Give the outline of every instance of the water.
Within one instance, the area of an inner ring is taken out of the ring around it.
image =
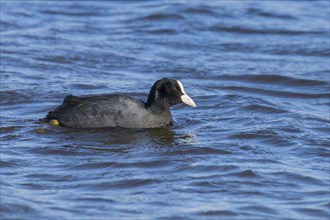
[[[1,219],[256,219],[328,219],[330,212],[329,189],[330,185],[329,88],[329,2],[325,1],[191,1],[156,1],[133,2],[77,1],[62,2],[50,1],[1,1]],[[62,102],[67,94],[79,95],[113,93],[121,93],[145,100],[152,84],[163,76],[181,80],[187,92],[198,103],[196,109],[178,105],[171,110],[176,123],[172,128],[143,130],[117,129],[80,130],[49,126],[38,121]]]

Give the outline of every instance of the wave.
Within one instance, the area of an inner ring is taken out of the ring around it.
[[[235,91],[247,93],[251,93],[261,95],[271,96],[285,98],[309,99],[321,99],[326,98],[326,99],[330,98],[330,93],[302,93],[285,91],[273,90],[268,89],[258,88],[243,86],[217,86],[214,88],[230,91]]]
[[[44,10],[40,10],[39,13],[40,13],[48,15],[60,15],[78,17],[82,16],[85,17],[98,16],[100,16],[103,15],[97,12],[89,11],[83,12],[85,11],[75,11],[77,12],[71,11],[63,11],[50,9],[46,9]]]
[[[290,36],[296,35],[300,35],[304,36],[309,35],[326,35],[327,33],[328,32],[320,31],[312,31],[314,30],[306,31],[301,30],[283,29],[261,29],[250,27],[249,29],[248,27],[236,26],[215,25],[214,25],[208,28],[209,31],[220,32],[236,33],[241,34],[262,35],[292,35]]]
[[[325,86],[329,86],[329,82],[322,81],[313,79],[305,79],[287,76],[267,74],[258,74],[260,75],[253,74],[251,75],[246,74],[242,75],[224,75],[216,76],[216,79],[223,80],[232,81],[236,81],[252,83],[265,84],[274,84],[293,87],[314,87]]]
[[[154,13],[138,18],[139,20],[156,21],[160,21],[171,20],[169,21],[178,20],[184,20],[184,17],[182,15],[173,13]]]

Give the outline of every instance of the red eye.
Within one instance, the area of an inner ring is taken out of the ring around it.
[[[177,88],[173,86],[173,88],[172,86],[173,91],[177,91]]]

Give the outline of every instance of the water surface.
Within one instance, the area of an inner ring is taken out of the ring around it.
[[[292,1],[196,1],[188,2],[174,1],[140,2],[70,1],[66,2],[46,1],[1,1],[1,219],[210,219],[328,219],[330,212],[329,186],[330,188],[329,83],[329,3],[325,1],[298,2]],[[119,93],[146,100],[149,89],[155,81],[164,77],[175,78],[183,82],[186,91],[199,106],[195,109],[179,105],[171,109],[176,125],[166,129],[100,129],[82,130],[50,126],[37,121],[62,102],[67,94],[77,95]]]

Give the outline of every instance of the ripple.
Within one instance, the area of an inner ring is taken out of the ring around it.
[[[141,30],[144,32],[152,34],[167,35],[174,35],[178,33],[177,30],[168,28],[157,28],[153,29]]]
[[[289,14],[285,14],[281,13],[282,14],[272,11],[268,11],[264,9],[256,8],[249,8],[245,11],[247,11],[247,14],[255,15],[266,18],[274,18],[286,20],[294,20],[298,19],[296,17]]]
[[[199,119],[191,118],[188,118],[184,119],[184,121],[181,120],[177,122],[176,126],[179,128],[183,128],[187,129],[191,128],[190,129],[198,127],[203,124],[203,121]]]
[[[329,86],[329,82],[319,80],[311,79],[305,79],[286,76],[278,75],[263,75],[265,74],[252,75],[248,74],[250,75],[221,75],[216,77],[217,79],[222,80],[235,81],[252,83],[263,84],[267,84],[272,85],[272,84],[285,86],[296,87],[325,87]]]
[[[165,167],[171,164],[169,161],[164,161],[166,160],[160,161],[150,161],[130,162],[105,162],[87,163],[81,164],[70,168],[70,169],[77,170],[95,169],[100,170],[98,169],[103,169],[111,167],[112,169],[119,168],[129,168],[140,169],[138,168],[151,169]]]
[[[294,46],[295,49],[282,48],[276,48],[276,47],[269,50],[272,54],[281,55],[291,55],[310,56],[317,56],[324,57],[328,58],[330,55],[330,50],[328,49],[324,49],[321,45],[317,47],[309,48],[311,47],[304,47],[300,45],[298,45]]]
[[[47,146],[43,146],[45,147],[40,147],[34,148],[29,150],[29,152],[37,155],[48,155],[59,156],[63,156],[72,157],[80,155],[80,156],[89,155],[91,154],[89,152],[85,152],[78,148],[78,147],[76,148],[71,146],[61,147],[56,146],[58,147],[51,148]]]
[[[154,13],[147,15],[140,18],[138,19],[152,21],[156,21],[177,20],[184,20],[184,17],[178,14],[164,13]]]
[[[271,130],[256,130],[254,131],[243,131],[232,135],[229,137],[236,139],[251,139],[268,138],[274,138],[272,137],[277,136],[277,133],[275,131]]]
[[[80,16],[87,17],[94,16],[98,16],[102,15],[100,13],[95,11],[96,12],[88,11],[65,11],[49,9],[44,9],[46,10],[39,10],[39,14],[40,13],[48,15],[61,15],[65,16],[82,17]]]
[[[186,148],[178,149],[174,151],[164,152],[163,154],[167,156],[176,155],[206,155],[210,154],[219,155],[224,155],[231,154],[232,152],[225,150],[212,148],[210,147],[193,147],[191,148]]]
[[[241,206],[240,209],[241,210],[245,212],[247,211],[248,213],[249,211],[265,213],[278,214],[278,212],[273,208],[268,207],[263,205],[249,205],[247,206]]]
[[[241,214],[239,213],[234,211],[226,210],[210,210],[206,211],[201,211],[197,213],[199,215],[209,217],[217,217],[215,216],[222,217],[231,217],[238,216]]]
[[[15,161],[16,162],[12,161],[8,161],[0,160],[0,167],[3,168],[16,168],[16,167],[20,165]]]
[[[34,218],[38,218],[40,217],[40,213],[30,205],[26,204],[22,204],[22,202],[18,203],[15,203],[1,202],[1,208],[0,206],[1,213],[0,217],[2,218],[0,219],[11,219],[15,218],[19,219],[22,214],[23,216],[24,214],[25,218],[29,218],[29,216],[32,216]]]
[[[230,139],[238,140],[243,141],[243,140],[247,141],[251,141],[255,146],[256,143],[265,144],[269,144],[273,146],[280,147],[286,147],[295,146],[296,144],[294,140],[288,136],[285,136],[275,130],[265,129],[259,129],[261,130],[257,130],[245,131],[237,132],[229,136]]]
[[[153,179],[131,179],[127,180],[123,180],[110,182],[98,183],[93,184],[93,186],[90,186],[95,190],[100,190],[119,189],[129,189],[141,187],[148,187],[154,184],[160,183],[158,182],[160,181]]]
[[[76,166],[71,167],[68,169],[77,170],[82,170],[97,169],[97,170],[106,168],[111,167],[116,163],[114,162],[98,162],[94,163],[88,163],[80,164]]]
[[[17,132],[18,131],[24,128],[24,126],[20,126],[16,125],[17,126],[10,126],[4,127],[0,127],[0,132],[7,133]]]
[[[330,93],[303,93],[284,91],[272,90],[268,89],[258,88],[243,86],[221,86],[220,88],[225,90],[234,91],[238,91],[248,93],[271,96],[285,98],[307,99],[317,99],[328,98],[330,97]],[[219,88],[219,87],[217,87],[215,88]]]
[[[101,85],[94,85],[79,83],[74,83],[69,86],[73,89],[82,90],[105,90],[109,87],[103,85],[99,86]]]
[[[234,176],[242,178],[255,178],[259,176],[258,174],[253,171],[248,169],[249,170],[247,170],[236,172],[230,173],[226,175],[233,176]]]
[[[32,97],[28,94],[22,92],[14,91],[2,91],[1,94],[1,102],[2,106],[4,104],[8,105],[12,104],[16,104],[20,102],[23,102],[30,101]]]
[[[127,163],[129,162],[123,163],[115,163],[113,167],[116,168],[141,168],[148,169],[159,168],[166,167],[172,164],[171,163],[170,161],[163,160],[160,160],[156,161],[145,161],[135,162]]]
[[[37,174],[28,174],[24,176],[29,179],[31,179],[29,178],[36,180],[34,181],[49,182],[54,182],[58,183],[61,182],[72,181],[73,177],[72,175],[58,175],[43,173],[39,173]]]
[[[197,7],[189,7],[184,9],[183,12],[184,13],[186,13],[196,15],[214,15],[216,14],[210,7],[202,5],[198,5]]]
[[[320,185],[324,185],[324,183],[323,181],[313,177],[307,175],[303,175],[298,173],[286,172],[274,172],[276,173],[272,173],[272,175],[285,180],[290,180],[295,182],[299,182],[300,184],[304,183],[302,184]]]
[[[312,218],[318,217],[320,218],[324,218],[324,219],[329,217],[329,212],[327,212],[322,209],[318,208],[314,208],[310,207],[311,208],[299,208],[293,209],[296,211],[303,214],[305,216],[310,216]]]
[[[302,36],[309,35],[326,35],[326,32],[320,31],[303,31],[299,30],[283,29],[263,29],[251,28],[239,26],[231,26],[215,25],[209,28],[210,31],[221,32],[235,33],[239,34],[260,35],[284,35],[293,36],[298,35]]]
[[[194,166],[185,166],[177,169],[177,172],[197,173],[207,174],[210,173],[228,173],[239,170],[240,169],[238,166],[232,165],[198,165]],[[210,182],[207,182],[207,186],[209,183]],[[202,183],[205,183],[203,180]]]
[[[76,198],[73,199],[74,202],[84,202],[82,203],[86,202],[88,203],[90,202],[95,204],[96,203],[116,203],[116,200],[110,199],[108,198],[94,197],[81,195],[83,196]]]
[[[260,113],[276,114],[285,113],[288,111],[281,109],[269,106],[262,105],[258,104],[251,104],[247,106],[244,106],[244,110],[245,109],[249,111],[262,112]]]

